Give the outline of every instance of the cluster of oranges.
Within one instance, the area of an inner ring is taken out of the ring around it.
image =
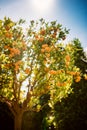
[[[20,55],[20,50],[16,48],[10,48],[10,55],[8,56],[13,57],[16,55]]]
[[[75,80],[75,82],[79,82],[81,79],[81,73],[77,71],[78,72],[72,71],[67,71],[67,74],[69,74],[73,76],[74,76]]]
[[[65,63],[66,67],[68,67],[70,63],[70,57],[71,56],[67,55],[65,57]]]
[[[28,68],[26,68],[25,71],[26,74],[30,74],[30,69]]]
[[[81,77],[80,72],[76,72],[75,77],[75,82],[79,82],[81,79]]]
[[[64,73],[64,70],[51,70],[48,72],[52,75]]]
[[[18,71],[20,66],[22,63],[21,59],[19,62],[18,60],[15,64],[14,62],[15,70],[16,71]]]
[[[66,61],[69,62],[70,62],[70,55],[66,55],[65,58]]]
[[[49,74],[53,75],[57,74],[57,71],[53,70],[51,70],[50,69]]]
[[[43,44],[42,47],[41,51],[42,53],[46,52],[50,52],[51,50],[51,48],[47,45],[49,44]]]
[[[59,87],[61,87],[66,86],[66,82],[59,82],[58,80],[57,85]]]
[[[40,35],[45,35],[46,31],[45,29],[41,29],[40,31]]]
[[[73,76],[76,76],[74,75],[79,74],[79,72],[71,71],[67,71],[67,74],[69,74]]]
[[[12,33],[8,32],[6,32],[5,35],[6,38],[12,38]]]
[[[12,63],[7,63],[6,65],[5,63],[5,68],[9,69],[10,68],[12,67]]]
[[[12,48],[6,45],[5,47],[4,45],[4,48],[9,50],[10,51],[10,55],[9,55],[11,58],[15,56],[16,55],[20,55],[20,50],[17,48]]]
[[[44,41],[44,37],[42,36],[38,36],[36,33],[35,38],[36,40],[40,42],[43,42]]]
[[[81,79],[80,75],[79,77],[78,75],[75,79],[75,82],[79,82]]]

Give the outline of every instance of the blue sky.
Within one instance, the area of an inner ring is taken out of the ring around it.
[[[69,30],[70,28],[70,33],[68,37],[67,38],[68,41],[73,39],[74,38],[79,38],[81,42],[83,47],[86,48],[87,48],[87,0],[0,0],[0,19],[3,19],[4,15],[5,16],[9,17],[16,21],[17,20],[19,20],[21,18],[25,19],[27,22],[27,24],[30,20],[35,19],[35,20],[41,18],[41,17],[47,20],[48,21],[57,20],[59,24],[60,23],[64,25],[63,26],[68,28]]]

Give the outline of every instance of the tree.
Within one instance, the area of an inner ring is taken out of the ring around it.
[[[86,94],[87,88],[87,77],[86,79],[87,74],[86,69],[87,69],[87,65],[84,61],[86,58],[84,54],[83,47],[82,49],[81,44],[79,40],[78,39],[74,39],[72,44],[74,48],[75,52],[74,53],[75,60],[75,64],[79,69],[80,67],[82,78],[81,76],[81,80],[78,83],[74,81],[71,86],[73,90],[73,93],[69,94],[68,97],[64,98],[63,98],[61,102],[58,101],[55,105],[55,111],[54,113],[56,120],[58,128],[58,130],[78,130],[76,129],[82,130],[82,129],[86,130],[87,128],[87,111],[86,113],[87,107],[87,92]]]
[[[80,70],[74,66],[74,52],[73,47],[69,44],[65,46],[61,44],[63,40],[65,40],[67,33],[68,35],[68,30],[61,27],[63,26],[54,21],[46,24],[45,20],[41,19],[38,21],[31,21],[29,26],[30,27],[25,30],[23,25],[22,27],[23,20],[19,20],[18,22],[14,22],[9,18],[4,17],[4,20],[0,20],[0,101],[5,102],[8,106],[12,113],[13,113],[15,122],[15,130],[21,130],[22,119],[23,113],[29,110],[30,111],[40,111],[46,105],[45,103],[42,107],[40,104],[40,100],[39,100],[42,95],[45,94],[49,93],[50,95],[50,99],[48,103],[47,104],[52,108],[54,103],[58,100],[61,100],[62,98],[67,96],[68,94],[72,92],[72,89],[70,88],[73,78],[74,75],[76,82],[79,82],[81,78],[80,77]]]

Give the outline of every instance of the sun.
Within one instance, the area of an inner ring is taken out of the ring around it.
[[[54,3],[55,0],[31,0],[31,4],[32,8],[35,12],[40,14],[44,14],[51,11],[53,7]]]

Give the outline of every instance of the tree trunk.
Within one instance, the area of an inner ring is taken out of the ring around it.
[[[15,116],[14,123],[14,128],[15,126],[14,130],[21,130],[22,128],[22,121],[23,113],[19,112],[21,113],[17,113]]]

